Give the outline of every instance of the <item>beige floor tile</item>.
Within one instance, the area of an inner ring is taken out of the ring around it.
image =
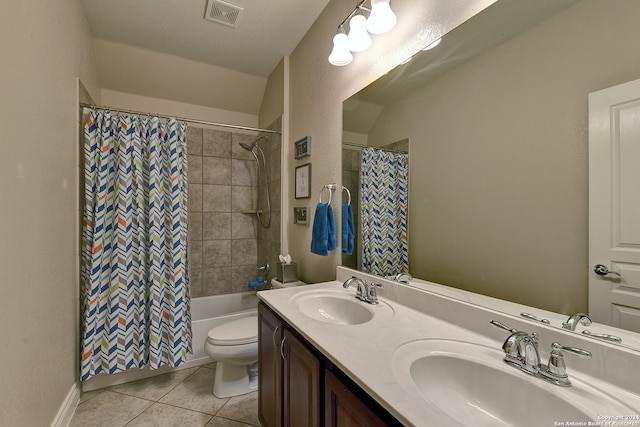
[[[214,415],[221,409],[228,399],[219,399],[212,394],[213,381],[215,374],[215,370],[204,368],[198,368],[197,371],[190,376],[161,399],[159,402]]]
[[[244,423],[258,426],[260,425],[257,414],[258,412],[258,391],[239,396],[231,397],[222,409],[218,412],[218,416]]]
[[[100,390],[96,390],[87,392],[82,392],[80,396],[80,399],[79,404],[81,404],[97,396],[105,391],[104,389],[98,389]]]
[[[194,427],[201,427],[211,420],[212,415],[189,410],[159,403],[155,403],[132,421],[125,427],[173,427],[177,426]]]
[[[146,400],[109,391],[105,391],[78,406],[69,427],[122,427],[154,403]]]
[[[253,427],[253,425],[242,423],[237,421],[231,420],[217,416],[215,416],[205,427]]]
[[[153,401],[157,401],[198,369],[198,367],[181,370],[144,379],[111,387],[108,390]]]

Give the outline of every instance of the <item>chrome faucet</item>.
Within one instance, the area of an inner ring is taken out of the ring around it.
[[[363,280],[354,276],[345,281],[343,284],[343,288],[347,289],[351,284],[351,283],[355,282],[357,286],[357,289],[355,297],[360,300],[372,304],[377,304],[379,303],[377,295],[377,288],[382,288],[384,285],[371,283],[370,284]]]
[[[405,284],[408,284],[410,280],[414,279],[413,278],[410,274],[405,272],[401,272],[394,275],[388,276],[385,277],[387,278],[394,281]]]
[[[366,301],[370,303],[371,304],[377,304],[379,303],[377,295],[377,288],[383,288],[383,284],[370,283],[372,284],[369,284],[367,296]]]
[[[538,349],[538,337],[536,333],[529,334],[525,332],[512,329],[497,321],[491,321],[490,323],[500,328],[512,333],[505,341],[502,348],[505,353],[504,361],[510,365],[515,367],[531,375],[538,375],[540,371],[540,359]]]
[[[360,300],[365,301],[368,294],[368,287],[367,282],[363,280],[354,276],[346,280],[343,284],[343,288],[348,289],[352,282],[355,282],[357,286],[356,296],[355,297]]]
[[[562,323],[562,328],[571,331],[575,331],[578,323],[580,323],[585,326],[589,326],[593,323],[586,313],[577,313],[570,316],[567,321]]]
[[[566,371],[566,367],[561,351],[567,352],[582,358],[592,358],[591,353],[582,349],[570,347],[565,347],[555,341],[552,345],[552,349],[546,369],[542,367],[538,350],[538,337],[535,332],[531,334],[510,328],[499,322],[495,321],[489,322],[495,326],[510,332],[511,334],[505,341],[502,347],[505,354],[504,361],[511,366],[515,367],[530,375],[539,377],[556,385],[565,387],[571,385]]]
[[[563,357],[562,351],[575,355],[582,358],[590,359],[593,355],[589,352],[582,349],[563,346],[555,341],[552,345],[552,350],[550,354],[548,364],[546,369],[541,370],[540,374],[542,378],[556,385],[567,387],[571,385],[569,378],[566,371],[566,366]]]

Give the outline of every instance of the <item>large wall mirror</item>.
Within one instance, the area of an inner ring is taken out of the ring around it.
[[[640,6],[636,0],[500,0],[444,37],[438,46],[420,53],[343,103],[343,184],[351,190],[353,200],[359,193],[363,147],[376,147],[382,152],[408,152],[407,243],[409,273],[415,278],[446,286],[452,296],[459,290],[558,314],[565,318],[571,314],[588,311],[588,278],[592,273],[588,261],[588,94],[640,78],[640,25]],[[361,269],[363,261],[357,238],[353,255],[343,257],[343,265]],[[640,349],[639,335],[625,333],[624,345]],[[353,206],[358,230],[358,206]]]

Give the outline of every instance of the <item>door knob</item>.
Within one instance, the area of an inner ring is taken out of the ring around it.
[[[599,276],[614,275],[621,277],[620,273],[612,271],[609,271],[609,270],[606,266],[601,264],[597,264],[594,268],[594,272]]]

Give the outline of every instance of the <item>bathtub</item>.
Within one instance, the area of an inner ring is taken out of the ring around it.
[[[216,326],[229,321],[257,313],[258,298],[254,292],[243,292],[239,293],[195,298],[191,300],[192,336],[192,344],[193,354],[187,355],[187,362],[178,368],[165,367],[155,370],[147,369],[132,369],[125,372],[109,375],[97,375],[82,383],[82,391],[86,392],[142,379],[170,372],[214,362],[204,351],[204,344],[209,330]]]

